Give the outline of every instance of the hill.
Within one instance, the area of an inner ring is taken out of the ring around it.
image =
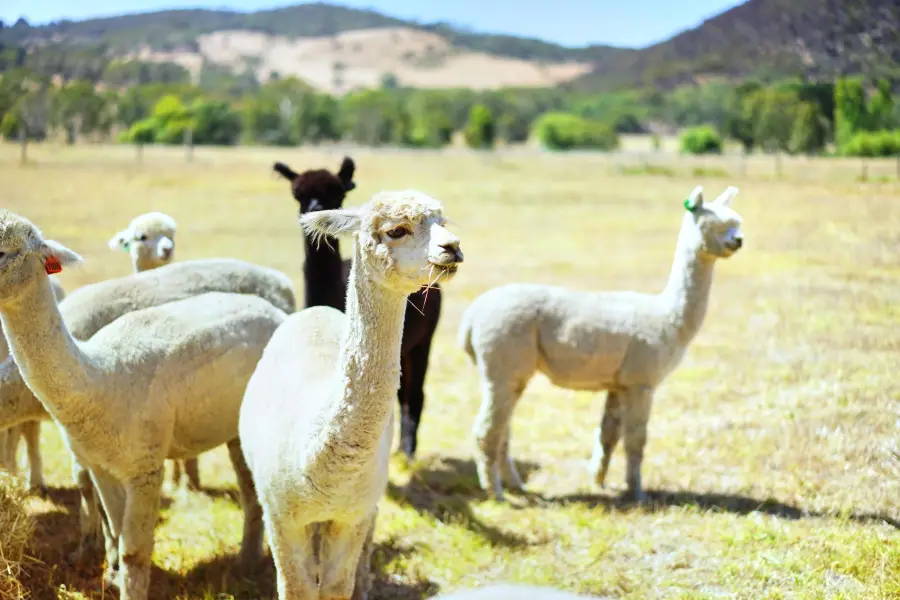
[[[803,75],[813,78],[826,78],[842,74],[862,74],[900,78],[900,3],[895,0],[750,0],[666,41],[635,52],[607,56],[605,63],[596,65],[592,72],[573,83],[576,88],[596,90],[647,84],[666,88],[680,83],[693,82],[716,76],[730,77]]]
[[[387,78],[403,86],[445,88],[549,87],[562,85],[576,90],[597,91],[648,86],[662,89],[712,78],[779,77],[797,75],[820,78],[859,73],[900,78],[900,4],[895,0],[750,0],[668,40],[640,50],[597,45],[575,49],[532,38],[477,33],[442,23],[425,24],[325,3],[306,4],[251,13],[220,10],[176,10],[124,15],[76,22],[64,21],[33,27],[22,21],[0,29],[0,45],[18,45],[47,56],[33,61],[45,71],[85,73],[96,79],[111,59],[138,59],[155,63],[176,63],[198,80],[202,72],[228,73],[262,81],[271,77],[297,75],[319,89],[340,94],[350,89],[376,87]],[[74,60],[85,68],[70,68]]]
[[[422,24],[386,16],[370,10],[357,10],[322,2],[249,13],[219,10],[175,10],[133,14],[77,22],[61,21],[33,28],[24,22],[0,29],[0,43],[22,45],[30,48],[99,46],[107,58],[139,58],[152,62],[171,62],[183,66],[196,77],[205,65],[238,73],[249,70],[261,81],[274,74],[300,76],[318,88],[337,93],[356,87],[374,87],[389,73],[403,86],[488,88],[506,86],[553,86],[589,72],[597,57],[630,51],[603,46],[569,48],[540,40],[512,36],[471,33],[442,23]]]

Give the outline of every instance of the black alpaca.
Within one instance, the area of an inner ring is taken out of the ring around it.
[[[441,305],[441,289],[434,285],[426,294],[425,288],[409,296],[405,316],[401,348],[401,379],[398,391],[398,400],[401,410],[401,424],[400,441],[401,449],[410,459],[414,456],[417,445],[417,433],[424,404],[424,385],[432,339],[439,320]],[[338,240],[330,236],[318,247],[304,236],[306,252],[304,266],[304,280],[305,306],[328,305],[344,312],[350,260],[341,260]],[[290,181],[293,196],[300,206],[300,213],[341,208],[346,193],[356,187],[353,178],[355,166],[351,158],[345,157],[336,175],[325,169],[308,170],[299,174],[280,162],[274,163],[274,170]]]

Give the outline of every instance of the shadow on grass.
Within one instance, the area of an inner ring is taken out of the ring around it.
[[[65,558],[77,547],[79,534],[78,516],[79,496],[77,490],[69,488],[50,488],[47,498],[56,506],[35,516],[35,529],[27,551],[34,559],[26,564],[22,584],[31,600],[58,600],[57,590],[62,583],[68,591],[78,593],[91,600],[113,600],[119,596],[115,591],[103,588],[103,556],[97,556],[78,564],[69,563]],[[181,573],[164,570],[153,565],[149,595],[150,599],[187,598],[217,598],[221,594],[228,594],[236,600],[267,600],[275,597],[275,570],[271,557],[267,555],[261,562],[248,568],[241,566],[235,555],[220,555],[198,564],[189,570]],[[416,549],[397,540],[374,544],[372,562],[373,583],[369,597],[373,600],[384,598],[403,600],[419,600],[438,592],[438,586],[429,580],[401,581],[385,573],[385,567],[394,560],[414,553]],[[210,496],[236,498],[237,490],[215,489]]]
[[[582,504],[590,507],[603,506],[621,511],[635,509],[654,511],[672,507],[695,506],[705,510],[719,511],[740,515],[746,515],[757,512],[792,520],[807,518],[838,518],[841,514],[810,511],[772,499],[761,499],[736,494],[704,493],[686,491],[646,490],[648,501],[646,505],[638,505],[625,495],[613,496],[594,494],[579,494],[555,497],[543,497],[544,502],[557,505]],[[883,522],[900,530],[900,521],[886,515],[867,513],[852,513],[846,517],[853,522]]]
[[[442,457],[434,459],[425,464],[414,466],[408,483],[404,486],[388,483],[387,497],[399,504],[410,506],[420,513],[427,514],[443,523],[459,525],[484,538],[494,545],[511,548],[528,546],[528,541],[523,537],[506,532],[492,525],[485,523],[474,514],[469,502],[486,500],[487,496],[478,484],[476,468],[473,461]],[[539,467],[534,463],[517,462],[517,467],[524,480]]]

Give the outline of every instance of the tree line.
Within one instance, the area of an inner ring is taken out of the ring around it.
[[[862,156],[890,155],[900,153],[900,106],[894,100],[891,82],[846,78],[834,82],[716,83],[680,87],[670,91],[643,89],[606,93],[582,93],[564,89],[509,89],[479,92],[467,89],[417,90],[398,87],[396,79],[386,74],[379,89],[361,90],[339,97],[316,91],[299,79],[274,77],[264,84],[239,82],[239,75],[220,73],[194,84],[175,67],[131,61],[104,65],[107,80],[98,84],[86,79],[51,78],[28,68],[8,68],[0,78],[0,134],[7,138],[41,139],[60,134],[71,144],[79,139],[116,140],[125,143],[178,144],[189,138],[193,144],[225,145],[246,144],[283,145],[312,144],[344,140],[364,145],[438,148],[460,140],[471,147],[485,149],[532,140],[551,150],[585,149],[612,150],[618,146],[620,134],[682,132],[682,151],[692,153],[721,152],[726,139],[736,140],[746,152],[831,153]]]

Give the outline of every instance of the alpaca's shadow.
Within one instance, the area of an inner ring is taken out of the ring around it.
[[[487,496],[478,484],[476,468],[473,461],[442,457],[431,459],[426,463],[414,466],[408,482],[404,487],[389,482],[387,496],[393,501],[413,507],[419,512],[429,514],[442,523],[460,525],[488,540],[491,544],[506,547],[520,547],[528,545],[528,541],[524,538],[483,522],[472,512],[469,502],[486,500]],[[517,461],[517,468],[524,479],[538,468],[535,463]]]
[[[77,490],[72,488],[49,488],[47,497],[56,505],[53,509],[35,515],[35,526],[27,552],[37,560],[27,566],[21,580],[28,597],[37,600],[56,600],[58,583],[64,582],[68,590],[82,594],[85,598],[111,600],[119,596],[116,592],[103,586],[103,556],[91,557],[80,563],[70,563],[66,557],[77,547],[79,534],[78,513],[80,498]],[[238,600],[267,600],[276,597],[274,564],[268,553],[262,561],[249,567],[239,564],[236,555],[224,554],[198,564],[184,572],[168,571],[153,565],[149,598],[210,597],[226,594]],[[416,549],[397,540],[388,540],[384,543],[375,543],[372,559],[373,586],[369,598],[396,598],[402,600],[418,600],[437,592],[438,586],[430,581],[404,582],[386,574],[384,566],[414,553]],[[211,496],[237,498],[237,490],[213,489]],[[167,507],[170,501],[164,498]]]
[[[276,597],[275,567],[269,553],[258,563],[249,567],[240,564],[236,556],[224,555],[199,564],[182,575],[154,567],[150,597],[170,598],[179,597],[218,597],[223,593],[237,600],[262,600]],[[372,556],[372,586],[369,597],[375,599],[419,600],[436,592],[439,586],[429,580],[411,583],[400,582],[384,574],[383,566],[395,559],[411,555],[416,551],[414,547],[401,545],[395,540],[389,540],[384,544],[375,544]]]
[[[621,511],[635,510],[658,511],[673,507],[691,507],[740,515],[747,515],[753,513],[762,513],[785,519],[796,520],[806,518],[828,517],[835,515],[821,512],[810,511],[769,498],[763,499],[735,494],[693,492],[689,491],[674,491],[658,489],[646,491],[649,500],[643,504],[637,504],[627,495],[576,494],[556,497],[543,497],[543,501],[549,504],[562,505],[580,504],[590,507],[603,506]],[[900,521],[887,515],[868,513],[853,513],[847,517],[856,522],[883,522],[900,530]]]

